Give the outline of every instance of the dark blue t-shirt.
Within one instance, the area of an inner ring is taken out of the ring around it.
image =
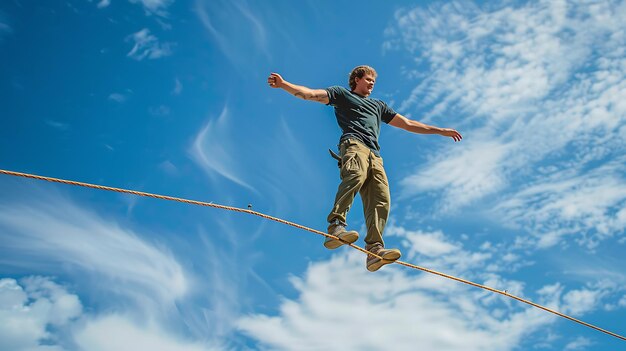
[[[329,105],[333,106],[338,123],[343,132],[339,142],[348,138],[356,138],[362,142],[377,154],[380,149],[378,142],[380,131],[381,122],[389,123],[397,113],[381,100],[361,96],[340,86],[333,86],[326,89],[329,99]]]

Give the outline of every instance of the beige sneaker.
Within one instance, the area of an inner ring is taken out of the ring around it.
[[[345,244],[349,244],[353,243],[358,240],[359,236],[357,231],[346,231],[345,226],[340,223],[336,222],[331,224],[329,227],[328,233],[335,236],[339,238],[339,240],[330,237],[326,237],[324,242],[324,246],[328,249],[335,249]]]
[[[401,257],[401,252],[397,249],[385,249],[381,244],[377,243],[378,244],[366,245],[365,249],[370,252],[379,256],[383,258],[382,259],[371,254],[367,254],[366,265],[368,271],[373,272],[378,270],[384,265],[389,264],[394,262]]]

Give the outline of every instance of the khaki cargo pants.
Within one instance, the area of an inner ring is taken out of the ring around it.
[[[340,143],[341,166],[340,171],[341,183],[338,188],[333,209],[328,217],[328,223],[338,220],[342,223],[346,223],[346,217],[357,193],[360,193],[363,204],[367,234],[364,242],[369,245],[377,243],[384,245],[382,235],[388,218],[390,207],[390,195],[387,177],[383,167],[383,160],[362,143],[354,139],[348,139]]]

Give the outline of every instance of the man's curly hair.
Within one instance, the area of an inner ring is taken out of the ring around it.
[[[375,78],[377,75],[376,71],[371,67],[366,65],[362,65],[354,68],[351,72],[349,76],[349,85],[352,91],[356,88],[356,82],[355,80],[358,76],[358,78],[362,78],[365,74],[372,74]]]

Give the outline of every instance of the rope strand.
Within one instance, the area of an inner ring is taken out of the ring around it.
[[[0,174],[2,174],[47,181],[102,190],[110,191],[135,195],[208,207],[249,214],[280,223],[327,237],[338,239],[337,237],[299,224],[251,210],[211,203],[163,195],[106,186],[61,179],[5,170],[0,169]],[[626,337],[620,335],[580,320],[565,314],[533,302],[500,290],[430,269],[401,261],[395,261],[397,264],[439,276],[472,286],[502,295],[577,323],[589,328],[593,329],[622,340],[626,341]],[[365,254],[373,254],[354,244],[346,244],[355,249]],[[373,255],[381,259],[379,255]]]

